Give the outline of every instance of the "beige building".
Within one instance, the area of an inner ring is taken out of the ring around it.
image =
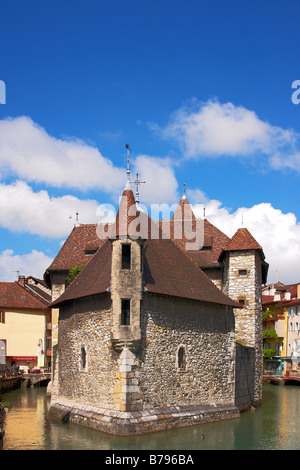
[[[293,372],[300,373],[300,283],[286,285],[278,281],[279,282],[264,286],[262,295],[264,315],[263,327],[264,343],[264,368],[269,374],[271,370],[275,374],[280,375]]]
[[[6,368],[10,369],[13,365],[32,368],[50,367],[51,361],[51,310],[49,309],[50,299],[50,293],[44,282],[33,277],[28,277],[20,276],[17,282],[0,282],[0,360],[2,369]]]

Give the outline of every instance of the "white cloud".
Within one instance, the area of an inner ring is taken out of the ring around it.
[[[300,172],[300,151],[297,152],[289,154],[282,154],[276,153],[272,155],[269,161],[270,161],[270,165],[272,168],[276,170],[287,169],[296,170],[294,171]]]
[[[0,278],[2,282],[11,282],[17,280],[17,272],[14,271],[19,271],[19,274],[27,276],[31,275],[38,278],[43,279],[43,275],[45,271],[52,261],[52,259],[47,256],[42,252],[34,250],[30,253],[20,255],[14,254],[13,250],[8,249],[0,253]]]
[[[173,139],[179,142],[186,158],[213,157],[218,157],[222,155],[239,156],[247,156],[261,153],[269,156],[281,149],[293,147],[299,136],[292,130],[286,130],[263,121],[258,117],[254,111],[249,110],[242,106],[236,106],[230,102],[223,104],[216,101],[209,101],[205,103],[199,103],[194,100],[191,106],[183,107],[173,114],[168,124],[162,129],[155,128],[164,138]]]
[[[86,223],[97,223],[96,212],[98,204],[93,200],[81,200],[71,195],[67,195],[60,197],[50,197],[46,190],[35,192],[24,181],[17,181],[10,185],[0,184],[0,226],[15,232],[25,232],[47,238],[59,238],[67,236],[72,229],[76,220],[76,212],[79,211],[79,222]]]
[[[81,190],[97,189],[109,192],[121,191],[125,183],[126,174],[122,168],[116,168],[110,160],[102,156],[98,149],[90,146],[78,139],[58,139],[49,135],[44,129],[35,123],[28,117],[23,116],[14,119],[8,118],[0,121],[0,172],[5,176],[9,174],[29,182],[45,183],[55,187],[77,188]]]
[[[146,182],[139,186],[140,198],[140,202],[146,204],[164,203],[169,204],[176,202],[178,198],[177,191],[178,185],[173,167],[172,166],[172,161],[168,158],[151,157],[146,155],[139,155],[134,162],[134,171],[131,176],[131,182],[135,179],[137,172],[139,175],[139,179]],[[135,186],[132,184],[132,188],[135,194]]]
[[[221,202],[216,200],[210,200],[205,202],[205,210],[207,219],[231,238],[237,229],[243,226],[247,228],[262,247],[267,261],[270,265],[268,278],[269,282],[274,282],[279,279],[284,283],[291,283],[300,282],[300,225],[294,213],[284,213],[280,210],[275,208],[269,203],[261,203],[248,208],[242,207],[233,212],[223,207]],[[195,213],[199,217],[203,217],[203,208],[193,208]]]

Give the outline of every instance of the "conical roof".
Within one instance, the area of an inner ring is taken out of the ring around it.
[[[248,229],[243,227],[243,228],[238,229],[231,239],[228,244],[225,248],[225,251],[240,251],[252,249],[253,250],[262,250],[262,248],[252,235],[248,230]]]

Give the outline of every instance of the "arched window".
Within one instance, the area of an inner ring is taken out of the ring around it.
[[[177,354],[177,366],[179,370],[184,371],[186,370],[186,355],[185,348],[184,346],[180,346],[178,349]]]
[[[87,364],[87,357],[86,350],[84,346],[82,346],[80,352],[80,369],[82,370],[86,370]]]

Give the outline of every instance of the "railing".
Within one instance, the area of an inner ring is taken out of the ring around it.
[[[268,376],[281,376],[283,375],[282,370],[264,370],[263,375]]]

